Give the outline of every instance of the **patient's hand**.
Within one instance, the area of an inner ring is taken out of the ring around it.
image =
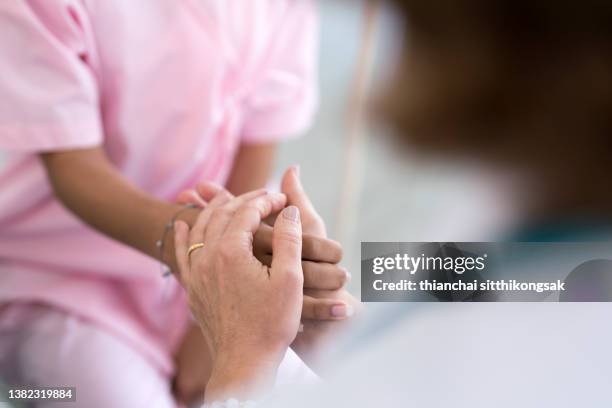
[[[311,366],[316,366],[316,361],[321,349],[350,321],[345,319],[350,316],[361,307],[360,302],[343,289],[346,279],[333,285],[326,285],[325,281],[331,278],[332,274],[326,275],[323,269],[325,263],[319,263],[318,277],[309,279],[307,269],[303,266],[305,276],[304,289],[304,308],[309,310],[303,310],[302,315],[303,329],[292,344],[292,348]],[[287,197],[287,205],[293,205],[299,208],[301,214],[303,232],[326,239],[326,229],[323,221],[310,201],[301,184],[299,177],[299,168],[293,167],[285,172],[280,189]],[[331,310],[332,314],[331,318],[338,321],[329,321],[328,316],[321,316],[327,311],[318,309],[315,305],[323,301],[338,305]]]

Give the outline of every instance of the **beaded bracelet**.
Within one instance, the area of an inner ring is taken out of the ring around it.
[[[159,254],[161,276],[165,278],[171,276],[172,272],[168,266],[164,263],[163,258],[164,254],[165,242],[167,235],[172,228],[175,222],[181,214],[189,209],[198,208],[195,204],[187,204],[182,208],[177,211],[166,225],[165,225],[163,233],[160,239],[156,242],[156,246],[159,250],[160,256]]]

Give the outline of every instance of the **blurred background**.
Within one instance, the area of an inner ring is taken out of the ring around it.
[[[320,40],[320,108],[312,129],[300,139],[284,144],[276,164],[276,173],[279,178],[286,166],[300,164],[303,183],[316,207],[326,222],[330,236],[343,244],[345,250],[344,263],[354,275],[349,287],[352,293],[359,295],[360,241],[485,241],[493,238],[511,215],[504,207],[503,188],[492,189],[497,183],[488,182],[489,175],[479,169],[457,164],[435,162],[413,155],[408,159],[395,151],[382,129],[368,115],[370,100],[381,89],[378,85],[390,72],[396,49],[396,32],[400,27],[382,3],[359,1],[330,0],[319,2],[321,19]],[[360,89],[364,89],[371,95],[361,108],[348,101],[359,100]],[[355,124],[355,112],[364,116]]]

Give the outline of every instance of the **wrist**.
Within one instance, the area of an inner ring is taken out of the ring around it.
[[[202,208],[198,207],[194,207],[192,208],[188,208],[180,213],[176,218],[176,220],[180,220],[185,222],[191,227],[196,223],[197,218],[202,210]],[[183,205],[176,205],[176,209],[179,210],[186,207]]]
[[[275,381],[278,368],[287,349],[277,350],[243,349],[219,350],[216,355],[211,376],[206,389],[206,401],[220,401],[235,398],[241,400],[251,400],[271,389]]]

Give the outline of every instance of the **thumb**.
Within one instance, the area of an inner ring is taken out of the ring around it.
[[[299,170],[297,166],[291,166],[284,174],[281,183],[281,190],[287,197],[287,204],[297,206],[303,216],[303,226],[304,232],[319,236],[326,236],[325,225],[321,220],[312,203],[306,193],[301,183],[299,175]]]
[[[273,279],[280,274],[294,274],[302,280],[301,260],[302,244],[302,232],[300,216],[300,212],[298,208],[294,206],[289,206],[283,210],[277,218],[273,230],[272,251],[273,253],[271,267],[272,270],[271,277]]]

